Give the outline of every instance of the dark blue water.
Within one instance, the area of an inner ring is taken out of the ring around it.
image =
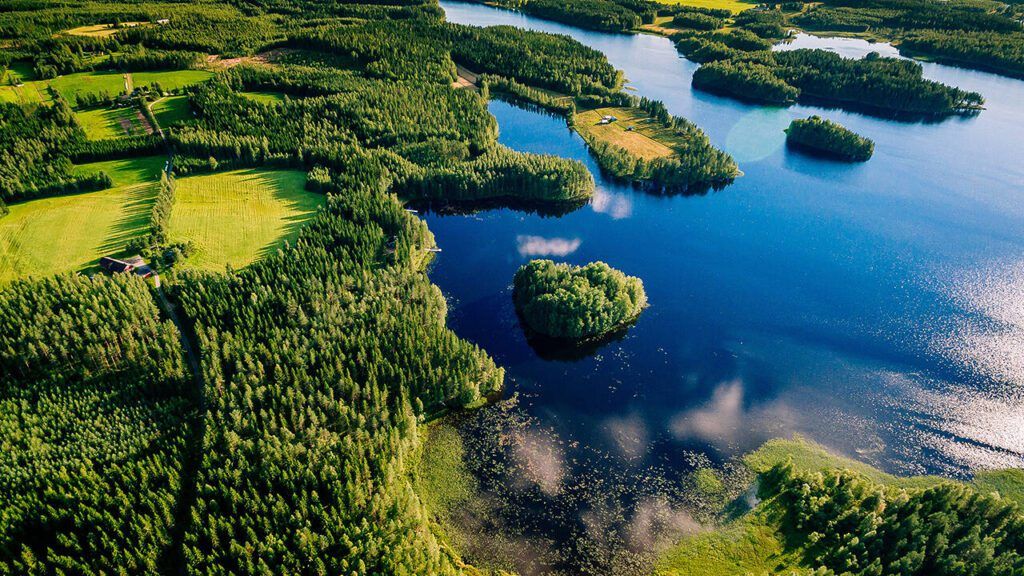
[[[501,127],[501,142],[517,150],[552,153],[586,162],[598,180],[598,191],[590,205],[558,219],[499,209],[470,216],[426,216],[443,251],[430,274],[452,302],[449,323],[458,334],[482,346],[509,370],[509,391],[524,394],[529,412],[567,441],[612,451],[633,460],[667,460],[684,449],[696,448],[719,460],[748,451],[770,437],[799,434],[893,472],[963,475],[982,467],[1024,465],[1024,123],[1024,82],[935,64],[924,64],[927,77],[984,94],[987,109],[978,116],[931,123],[895,122],[837,110],[798,106],[786,109],[753,106],[693,91],[689,82],[696,65],[680,58],[667,38],[589,32],[479,5],[442,2],[450,21],[478,25],[509,24],[568,35],[604,52],[640,94],[664,101],[672,112],[695,121],[717,145],[735,156],[746,176],[724,190],[701,196],[658,197],[604,180],[580,139],[561,120],[494,101],[490,106]],[[553,359],[530,348],[515,317],[508,288],[516,268],[536,256],[577,263],[601,260],[643,280],[652,305],[625,337],[579,359]],[[837,121],[877,142],[875,156],[867,163],[850,166],[786,151],[782,131],[792,119],[814,113]],[[796,46],[833,47],[847,57],[890,48],[861,41],[799,37]]]

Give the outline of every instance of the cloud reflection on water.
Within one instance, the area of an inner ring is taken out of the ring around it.
[[[632,216],[633,210],[633,205],[631,197],[628,194],[611,192],[598,186],[595,190],[591,200],[591,207],[595,212],[609,215],[612,219],[617,220],[628,218]]]
[[[518,253],[523,257],[549,256],[564,257],[576,251],[581,246],[581,240],[578,238],[562,238],[558,237],[548,238],[542,236],[524,235],[517,236]]]

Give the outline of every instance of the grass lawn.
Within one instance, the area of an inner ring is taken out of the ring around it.
[[[121,254],[129,240],[148,234],[152,207],[158,187],[153,183],[129,185],[97,192],[40,199],[10,205],[10,214],[0,220],[0,285],[5,285],[16,279],[29,276],[40,277],[71,271],[98,271],[97,262],[100,257],[111,254]]]
[[[665,4],[688,6],[717,9],[727,9],[731,11],[735,14],[754,7],[757,5],[756,3],[744,2],[737,0],[663,0]]]
[[[325,202],[325,196],[305,191],[305,172],[247,169],[214,174],[185,177],[177,180],[175,203],[169,226],[171,242],[192,242],[195,250],[186,265],[212,271],[223,271],[227,264],[237,269],[245,266],[274,250],[286,240],[294,239],[303,225],[314,216],[316,211]]]
[[[174,123],[187,121],[193,118],[187,95],[181,95],[161,98],[152,104],[151,109],[159,124],[162,128],[166,128]]]
[[[146,130],[139,118],[138,111],[135,107],[106,109],[105,108],[76,112],[75,117],[84,130],[89,139],[103,139],[146,134]]]
[[[285,98],[283,93],[271,91],[251,91],[247,92],[240,92],[241,95],[249,99],[266,104],[274,104],[283,102]]]
[[[100,172],[105,172],[111,177],[114,187],[128,186],[159,181],[160,173],[164,168],[167,158],[162,155],[98,162],[76,165],[72,171],[76,174],[88,174]]]
[[[71,105],[75,105],[77,94],[106,92],[113,96],[125,92],[125,76],[119,72],[104,71],[102,72],[83,72],[60,76],[49,81],[50,85],[60,93]]]
[[[652,125],[651,120],[645,112],[638,108],[609,107],[579,112],[575,119],[575,127],[585,138],[592,137],[623,148],[636,155],[649,160],[674,155],[673,145],[676,137],[673,132],[658,125]],[[619,119],[611,124],[600,125],[601,118],[608,115],[614,116]],[[626,129],[633,126],[632,131]]]
[[[137,72],[131,74],[134,86],[137,87],[158,83],[163,90],[174,90],[200,83],[212,77],[214,73],[204,70],[196,70],[189,69],[185,70],[148,72]]]

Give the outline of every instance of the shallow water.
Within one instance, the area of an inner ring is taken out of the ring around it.
[[[1024,466],[1024,122],[1024,81],[936,64],[923,64],[926,77],[984,94],[988,103],[980,116],[928,123],[891,121],[838,110],[799,106],[784,109],[749,105],[691,90],[690,78],[697,65],[679,57],[670,41],[661,37],[590,32],[480,5],[443,1],[449,21],[479,25],[506,24],[565,34],[604,52],[640,95],[664,100],[670,111],[696,122],[718,146],[735,156],[746,176],[721,191],[699,196],[655,196],[603,179],[581,141],[562,120],[495,101],[490,106],[501,127],[501,142],[518,150],[551,153],[584,161],[596,176],[599,189],[590,205],[558,219],[499,209],[470,216],[425,216],[443,251],[430,274],[451,301],[449,323],[458,334],[482,346],[508,369],[509,393],[520,392],[531,415],[568,442],[602,449],[633,462],[672,462],[684,450],[699,450],[720,461],[754,448],[768,438],[798,434],[892,472],[963,476],[984,467]],[[625,336],[578,360],[551,359],[529,347],[515,316],[508,286],[517,267],[537,256],[576,263],[601,260],[644,280],[651,306]],[[848,165],[786,151],[783,131],[791,119],[812,114],[828,117],[875,141],[876,153],[868,163]],[[787,47],[829,47],[846,56],[894,52],[886,45],[802,35]]]

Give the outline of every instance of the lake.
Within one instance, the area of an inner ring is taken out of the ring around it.
[[[901,122],[817,107],[770,108],[693,91],[690,78],[697,65],[679,56],[670,41],[658,36],[596,33],[480,5],[442,1],[449,21],[475,25],[507,24],[568,35],[606,54],[637,94],[664,101],[670,111],[697,123],[716,145],[734,156],[746,175],[720,191],[694,196],[658,196],[604,179],[580,138],[559,119],[494,100],[489,107],[501,126],[500,142],[517,150],[555,154],[583,161],[595,175],[598,190],[588,206],[557,219],[505,209],[463,216],[425,215],[442,250],[429,275],[450,300],[449,325],[461,336],[481,346],[508,370],[508,394],[518,394],[534,425],[550,431],[564,446],[560,458],[573,461],[573,451],[595,450],[607,455],[604,466],[684,468],[694,452],[721,463],[752,449],[771,437],[800,435],[893,473],[965,477],[978,468],[1024,466],[1024,97],[1024,81],[924,62],[925,77],[983,94],[987,107],[980,115],[933,122]],[[623,338],[574,358],[532,349],[517,321],[509,288],[516,269],[530,259],[543,257],[580,264],[599,259],[644,281],[651,306]],[[826,116],[875,141],[874,158],[853,166],[787,151],[783,131],[794,117]],[[822,47],[852,58],[873,50],[895,56],[888,45],[800,35],[788,47]]]

